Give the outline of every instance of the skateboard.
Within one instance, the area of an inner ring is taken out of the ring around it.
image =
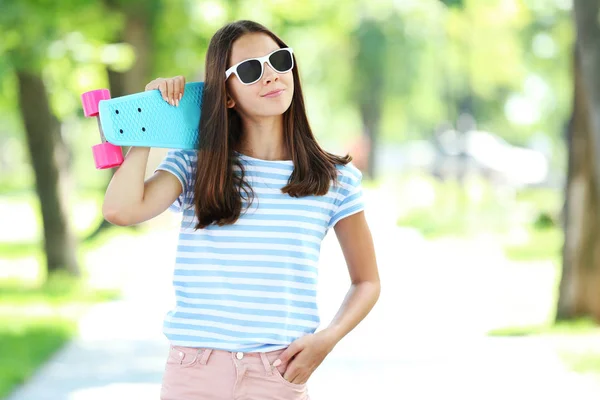
[[[178,107],[171,105],[163,99],[158,89],[124,96],[111,99],[109,89],[100,89],[82,93],[81,98],[85,117],[96,117],[100,133],[101,143],[92,147],[92,151],[95,162],[96,169],[106,169],[118,167],[124,162],[123,154],[120,146],[133,146],[178,149],[196,149],[198,144],[199,123],[200,119],[203,87],[204,82],[190,82],[185,85],[184,93]]]

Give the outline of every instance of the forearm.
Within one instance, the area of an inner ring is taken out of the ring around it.
[[[150,148],[146,147],[131,147],[126,156],[122,164],[114,174],[106,190],[103,206],[103,212],[105,216],[110,215],[115,215],[131,209],[139,205],[142,201],[144,196],[145,174]]]
[[[324,330],[334,345],[338,342],[351,331],[364,319],[374,306],[379,297],[380,291],[380,281],[364,281],[354,284],[352,284],[339,310],[328,327]]]

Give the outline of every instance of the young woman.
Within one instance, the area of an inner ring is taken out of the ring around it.
[[[170,150],[151,178],[144,180],[149,148],[131,148],[108,186],[103,207],[104,218],[116,225],[137,224],[157,216],[168,208],[183,213],[173,279],[177,305],[165,317],[163,331],[170,344],[161,390],[162,400],[273,399],[308,399],[307,381],[334,346],[368,314],[379,297],[380,283],[371,235],[364,215],[360,171],[351,164],[351,158],[329,154],[318,145],[307,119],[296,60],[292,49],[262,25],[251,21],[236,21],[218,30],[211,40],[206,57],[206,72],[200,124],[200,145],[196,151]],[[332,227],[335,231],[350,273],[351,287],[340,309],[328,327],[316,332],[319,322],[316,298],[319,253],[322,240]],[[146,90],[158,89],[171,105],[177,106],[183,94],[185,81],[182,77],[154,80],[147,85]]]

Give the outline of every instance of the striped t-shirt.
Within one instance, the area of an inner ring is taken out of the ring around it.
[[[247,352],[254,351],[271,351],[287,347],[292,342],[303,335],[315,332],[320,323],[316,299],[320,244],[330,228],[343,218],[363,210],[361,172],[351,164],[338,167],[339,185],[331,185],[327,195],[295,198],[281,192],[293,170],[293,160],[271,161],[261,160],[237,153],[245,171],[245,179],[253,189],[254,199],[249,209],[244,199],[242,214],[235,224],[223,226],[211,225],[203,229],[195,230],[197,219],[194,212],[193,197],[197,152],[192,150],[170,150],[157,169],[168,171],[180,180],[184,191],[169,208],[182,214],[173,278],[176,304],[164,317],[163,332],[170,342],[175,345]]]

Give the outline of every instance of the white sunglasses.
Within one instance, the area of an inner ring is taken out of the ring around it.
[[[264,63],[267,62],[272,69],[281,74],[288,72],[294,67],[293,50],[292,48],[280,48],[262,57],[246,59],[238,63],[227,69],[225,81],[227,80],[231,74],[235,74],[243,85],[250,85],[260,80],[264,72]]]

